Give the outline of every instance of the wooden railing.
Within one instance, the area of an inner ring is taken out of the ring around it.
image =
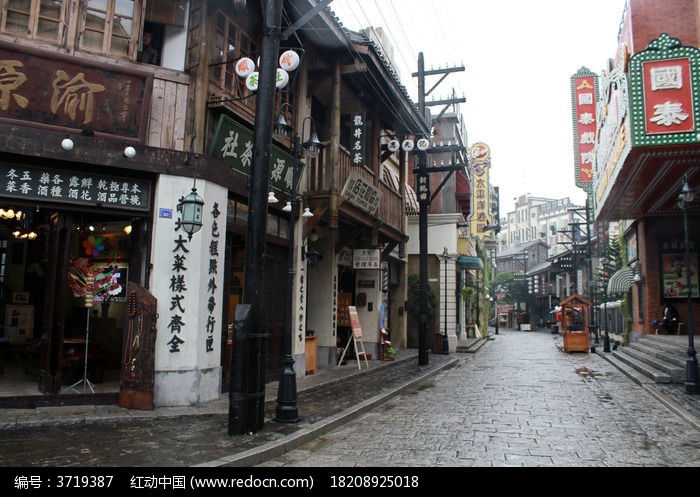
[[[307,195],[339,195],[349,176],[351,171],[362,176],[367,182],[378,187],[381,192],[381,199],[376,217],[382,222],[389,226],[400,231],[405,231],[405,218],[404,199],[399,193],[390,188],[381,180],[377,180],[374,172],[367,168],[352,166],[350,159],[350,152],[341,146],[338,163],[331,172],[326,165],[330,163],[330,152],[329,148],[324,148],[316,159],[307,159]],[[331,178],[330,174],[333,174],[333,181],[331,185]]]

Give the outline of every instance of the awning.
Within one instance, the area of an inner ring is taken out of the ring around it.
[[[457,260],[457,264],[461,269],[470,270],[483,270],[484,267],[483,262],[479,257],[473,256],[460,256]]]
[[[608,281],[607,288],[607,293],[610,295],[622,294],[628,291],[634,282],[634,271],[631,267],[627,266],[615,272]]]

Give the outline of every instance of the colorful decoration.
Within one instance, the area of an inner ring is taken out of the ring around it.
[[[85,255],[95,257],[99,256],[105,249],[107,245],[108,240],[101,237],[90,235],[82,243],[84,250]]]
[[[85,301],[85,307],[92,307],[94,298],[100,296],[107,294],[118,293],[121,289],[121,285],[114,280],[113,276],[118,270],[117,264],[110,264],[100,267],[91,264],[87,257],[71,258],[69,271],[68,284],[73,296],[78,297],[84,297]]]

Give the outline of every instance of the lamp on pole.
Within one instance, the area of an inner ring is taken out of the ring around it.
[[[605,328],[604,339],[604,346],[603,350],[607,353],[611,352],[608,325],[608,314],[607,310],[608,294],[608,287],[609,279],[605,282],[604,291],[604,324]]]
[[[529,318],[529,291],[527,287],[527,282],[526,284],[527,277],[528,265],[529,251],[527,252],[512,256],[516,260],[522,261],[524,266],[523,271],[523,281],[525,285],[526,290],[525,299],[525,311]],[[518,306],[519,309],[519,303]]]
[[[499,334],[499,317],[497,299],[497,294],[494,287],[494,294],[492,298],[495,308],[495,334]],[[492,231],[497,237],[501,230],[500,222],[494,224],[490,223],[483,226],[482,230],[486,232],[487,231]]]
[[[295,238],[295,224],[298,207],[298,185],[304,164],[300,161],[301,147],[306,148],[308,157],[317,157],[320,151],[320,143],[313,127],[313,121],[311,117],[305,117],[302,123],[302,136],[295,134],[292,141],[294,160],[292,167],[292,181],[289,200],[282,211],[291,213],[287,228],[287,234],[289,247],[288,260],[288,275],[285,314],[285,326],[283,340],[283,352],[282,363],[279,380],[275,420],[284,423],[294,423],[299,422],[296,381],[292,344],[293,337],[292,330],[293,294],[294,290]],[[277,135],[285,135],[292,130],[292,126],[287,124],[281,112],[273,129]],[[306,121],[312,122],[310,139],[306,142],[301,144],[305,131]]]
[[[678,205],[683,211],[683,219],[685,250],[685,260],[687,305],[688,337],[688,344],[686,364],[686,372],[685,389],[686,393],[698,393],[698,365],[694,343],[694,332],[692,310],[692,298],[693,290],[691,278],[691,266],[687,204],[693,201],[695,192],[689,187],[687,174],[685,174],[682,181],[682,189],[678,198]]]
[[[447,318],[448,304],[447,300],[448,290],[447,280],[448,276],[448,262],[450,258],[447,247],[444,247],[442,257],[445,264],[444,269],[444,297],[445,301],[444,306],[444,323],[443,348],[442,353],[447,355],[449,352],[448,333]]]

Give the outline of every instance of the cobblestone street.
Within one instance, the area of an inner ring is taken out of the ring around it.
[[[279,466],[421,466],[520,466],[583,467],[619,466],[700,466],[700,432],[643,388],[630,380],[602,357],[588,353],[565,353],[560,350],[561,337],[547,332],[524,332],[504,330],[476,354],[464,356],[457,367],[444,370],[413,390],[395,397],[376,409],[301,447],[262,465],[266,467]]]

